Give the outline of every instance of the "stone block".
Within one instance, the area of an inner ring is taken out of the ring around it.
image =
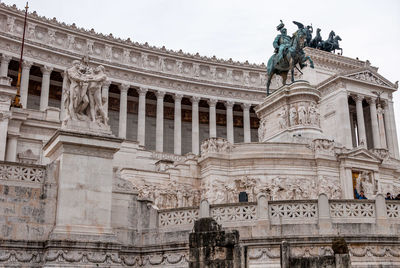
[[[53,161],[59,161],[58,192],[56,223],[55,229],[52,234],[52,239],[66,239],[79,240],[83,239],[96,240],[113,240],[114,235],[112,234],[111,224],[113,162],[113,155],[120,148],[121,139],[114,138],[109,136],[100,136],[91,134],[66,131],[57,131],[44,148],[45,155]]]

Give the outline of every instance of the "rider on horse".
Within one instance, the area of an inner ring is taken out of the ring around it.
[[[281,19],[281,23],[277,26],[277,30],[281,32],[281,34],[278,34],[274,40],[273,45],[273,46],[275,49],[275,53],[278,53],[277,62],[279,62],[283,57],[284,51],[291,46],[291,37],[287,35],[287,29],[283,27],[285,26]]]

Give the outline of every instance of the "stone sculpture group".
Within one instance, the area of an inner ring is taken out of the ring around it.
[[[101,126],[108,126],[108,119],[107,114],[104,108],[104,104],[106,100],[102,99],[102,87],[107,78],[104,67],[100,65],[94,68],[90,67],[87,59],[83,58],[81,61],[77,60],[73,60],[73,66],[66,70],[66,74],[68,78],[68,84],[66,89],[64,92],[64,105],[66,112],[66,116],[63,121],[64,125],[71,121],[90,121],[96,123]]]

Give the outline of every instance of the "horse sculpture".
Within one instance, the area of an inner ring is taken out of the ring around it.
[[[339,47],[339,41],[343,40],[339,37],[341,36],[335,35],[335,31],[331,31],[329,35],[329,36],[328,40],[320,42],[317,47],[319,49],[324,50],[322,51],[332,52],[332,50],[335,54],[335,50],[340,50],[341,56],[343,53],[343,49]]]
[[[292,22],[297,25],[299,29],[294,33],[292,38],[290,47],[285,51],[282,59],[278,63],[277,60],[278,55],[276,53],[269,58],[267,68],[267,95],[269,95],[269,89],[272,78],[274,74],[281,75],[284,86],[286,83],[288,71],[292,72],[291,73],[291,82],[294,83],[294,69],[298,63],[301,69],[308,65],[304,63],[308,60],[310,63],[310,67],[314,69],[314,64],[310,57],[305,55],[303,49],[305,45],[307,34],[306,30],[302,24],[297,22]]]
[[[317,28],[316,36],[312,39],[310,43],[310,47],[314,48],[318,48],[317,47],[320,43],[321,41],[322,43],[322,38],[320,34],[321,30],[322,29]]]

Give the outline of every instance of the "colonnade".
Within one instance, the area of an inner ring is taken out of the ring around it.
[[[367,147],[367,132],[364,115],[363,102],[364,99],[368,104],[371,121],[372,142],[371,140],[372,148],[377,149],[386,148],[393,156],[399,157],[397,136],[394,119],[394,115],[393,102],[390,100],[384,100],[372,97],[368,97],[359,94],[355,95],[350,95],[355,102],[356,106],[357,130],[358,138],[358,145]]]
[[[192,105],[192,147],[191,151],[195,154],[199,154],[199,103],[202,97],[198,96],[185,96],[181,93],[175,92],[174,93],[161,90],[150,89],[143,87],[136,88],[138,95],[138,111],[137,140],[140,145],[145,146],[146,128],[146,94],[150,91],[154,92],[157,98],[156,125],[156,151],[162,152],[164,145],[164,98],[167,93],[173,96],[174,102],[174,154],[182,154],[182,98],[186,97],[190,98]],[[234,143],[233,107],[236,103],[231,100],[218,100],[214,98],[203,97],[207,102],[209,106],[209,137],[217,137],[217,125],[216,106],[218,102],[224,102],[226,109],[226,118],[227,138],[229,142]],[[128,93],[129,90],[135,90],[134,86],[124,83],[118,85],[120,93],[118,137],[125,139],[127,136]],[[40,68],[42,73],[42,77],[40,97],[40,110],[45,112],[48,107],[49,103],[50,77],[54,67],[45,65]],[[28,91],[30,70],[34,62],[24,60],[22,65],[21,88],[20,86],[21,102],[22,106],[26,109],[28,101]],[[242,103],[241,106],[243,110],[243,120],[244,142],[251,142],[250,111],[251,103]],[[3,54],[1,58],[0,76],[7,76],[11,57]],[[108,81],[103,84],[102,95],[108,100],[109,90],[112,81]],[[66,86],[66,76],[64,72],[60,71],[63,77],[63,91]],[[60,118],[64,118],[65,112],[63,105],[60,106]],[[107,100],[105,109],[108,113],[108,102]],[[64,94],[62,94],[61,104],[64,100]]]
[[[155,149],[159,152],[163,152],[164,142],[164,98],[166,94],[172,95],[174,100],[174,154],[182,154],[182,101],[183,97],[189,97],[192,104],[192,147],[191,151],[195,154],[199,154],[199,103],[202,97],[198,96],[185,96],[181,93],[173,93],[160,90],[153,90],[144,87],[140,87],[136,89],[139,96],[138,101],[138,112],[137,139],[140,145],[144,146],[145,142],[146,128],[145,124],[146,104],[146,96],[147,92],[152,91],[155,93],[157,99],[156,104],[156,144]],[[136,90],[125,83],[119,86],[120,92],[119,129],[118,137],[122,138],[126,138],[127,134],[127,112],[128,90]],[[209,137],[217,137],[216,105],[220,101],[211,97],[207,102],[209,106]],[[234,101],[223,101],[226,108],[226,116],[227,140],[234,144],[233,111]],[[250,112],[251,104],[246,103],[242,104],[243,112],[243,120],[244,142],[251,142]],[[103,89],[108,91],[109,87]]]

